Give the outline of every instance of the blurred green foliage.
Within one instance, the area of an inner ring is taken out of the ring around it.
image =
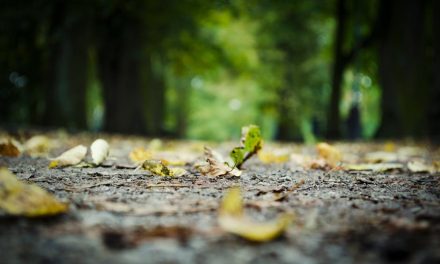
[[[58,1],[38,0],[29,2],[8,0],[1,3],[0,18],[0,74],[0,101],[1,125],[14,127],[26,125],[66,127],[72,129],[107,130],[113,132],[143,133],[147,136],[164,136],[216,140],[238,139],[240,127],[253,123],[259,126],[265,139],[300,140],[311,143],[323,138],[329,125],[327,118],[329,111],[340,111],[343,135],[348,135],[352,121],[360,123],[362,139],[374,138],[380,125],[384,98],[379,73],[378,41],[384,36],[376,33],[375,21],[382,22],[381,11],[384,6],[391,9],[380,1],[359,1],[337,0],[320,1],[221,0],[210,1],[194,0],[173,1],[127,0]],[[329,109],[330,96],[333,90],[332,74],[335,60],[335,33],[342,20],[344,31],[342,51],[357,51],[344,65],[339,109]],[[357,49],[362,37],[375,32],[373,44]],[[341,3],[347,13],[341,21],[337,11]],[[359,117],[351,117],[354,105],[359,109]]]

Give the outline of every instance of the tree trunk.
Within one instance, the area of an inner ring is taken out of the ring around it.
[[[437,33],[440,28],[440,16],[437,14],[440,14],[440,1],[433,1],[432,17],[433,21],[432,26],[432,30],[431,34],[433,38],[433,60],[431,74],[433,82],[431,86],[430,93],[430,97],[428,117],[429,128],[429,135],[436,143],[440,143],[440,74],[438,73],[440,68],[440,34]]]
[[[427,77],[425,67],[424,46],[424,4],[420,1],[413,1],[409,0],[399,1],[390,1],[388,21],[382,26],[384,27],[379,50],[379,73],[382,90],[382,97],[381,101],[382,113],[381,125],[378,132],[378,137],[397,137],[408,136],[417,137],[424,136],[426,129],[427,122],[426,118],[427,108]]]
[[[63,126],[72,129],[86,129],[85,93],[88,82],[88,75],[87,71],[88,63],[88,51],[90,43],[90,18],[86,15],[75,13],[75,6],[58,5],[54,12],[53,27],[51,31],[50,62],[48,76],[49,84],[46,92],[47,102],[45,109],[45,119],[44,124],[52,126]]]
[[[104,130],[111,132],[140,134],[145,132],[145,122],[143,105],[140,67],[142,59],[142,51],[144,40],[142,37],[142,28],[140,22],[124,15],[119,13],[111,15],[103,21],[98,47],[98,69],[103,88],[105,109],[104,122]]]
[[[341,120],[339,108],[340,103],[341,99],[341,91],[343,80],[343,75],[345,68],[346,64],[345,57],[343,51],[344,38],[345,32],[347,11],[346,8],[346,0],[338,0],[337,9],[337,24],[335,36],[334,57],[334,61],[332,77],[332,87],[329,108],[328,107],[327,128],[327,137],[331,139],[335,139],[340,138],[341,134],[340,128],[341,124]]]
[[[144,108],[146,115],[146,131],[149,136],[161,136],[164,132],[163,126],[165,103],[165,82],[163,68],[163,62],[161,56],[155,54],[150,51],[148,55],[148,60],[146,60],[144,71],[144,81],[146,86],[145,95],[146,93],[145,99],[146,103]]]
[[[176,85],[177,89],[178,99],[177,103],[176,120],[177,118],[176,136],[180,138],[184,138],[186,134],[187,127],[188,111],[188,105],[190,97],[190,86],[191,78],[184,76],[186,77],[178,77]]]
[[[298,120],[295,120],[293,116],[296,114],[292,110],[292,105],[290,100],[294,95],[291,87],[286,87],[287,84],[293,86],[293,82],[292,78],[288,76],[284,78],[288,81],[281,90],[279,94],[279,107],[278,111],[279,115],[278,120],[278,126],[276,134],[276,139],[282,141],[301,141],[300,129]]]

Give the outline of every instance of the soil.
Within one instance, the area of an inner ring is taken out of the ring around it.
[[[222,177],[212,178],[200,175],[190,164],[185,167],[191,173],[177,178],[156,176],[147,171],[134,169],[127,157],[130,148],[146,142],[118,138],[110,142],[116,158],[100,167],[90,168],[72,167],[49,169],[47,158],[34,158],[24,155],[17,158],[0,157],[0,165],[7,167],[23,181],[36,184],[49,191],[62,201],[70,202],[70,211],[62,216],[34,219],[0,216],[0,263],[285,263],[440,263],[440,174],[412,173],[406,170],[383,172],[349,172],[341,170],[327,170],[303,169],[290,163],[276,164],[264,164],[256,158],[251,158],[243,167],[243,176],[234,178]],[[284,235],[273,241],[262,243],[254,243],[224,232],[219,227],[217,221],[217,209],[225,190],[232,186],[240,186],[243,192],[247,213],[256,220],[261,221],[272,219],[284,212],[295,214],[294,220]],[[67,143],[51,152],[52,156],[67,148]]]

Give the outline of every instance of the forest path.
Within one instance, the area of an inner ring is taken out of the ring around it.
[[[0,157],[0,165],[8,167],[19,179],[39,185],[70,205],[69,213],[57,217],[38,219],[0,217],[0,263],[364,263],[440,263],[440,179],[438,173],[412,173],[406,170],[397,170],[386,172],[351,172],[340,170],[328,170],[304,169],[289,162],[280,164],[264,164],[256,157],[245,164],[241,177],[208,177],[200,175],[191,164],[186,166],[189,174],[176,178],[155,176],[147,171],[134,169],[127,156],[133,147],[145,145],[145,141],[119,137],[109,141],[116,159],[108,161],[103,167],[89,168],[72,167],[48,169],[48,159],[23,156],[16,158]],[[243,192],[247,214],[259,221],[272,219],[285,212],[294,214],[295,218],[283,236],[273,241],[262,243],[254,243],[224,232],[219,227],[217,221],[217,209],[226,190],[233,186],[240,186]],[[184,149],[200,150],[199,143],[177,142],[177,151]],[[229,144],[217,145],[217,149],[227,149]],[[364,144],[363,149],[375,149],[374,145],[369,146]],[[61,149],[67,149],[63,142]]]

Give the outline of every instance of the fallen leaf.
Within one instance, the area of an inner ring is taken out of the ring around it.
[[[161,159],[162,163],[168,166],[184,166],[188,163],[186,161],[182,160],[177,160],[165,159]]]
[[[239,169],[235,168],[231,168],[220,154],[213,150],[207,147],[206,146],[204,151],[205,155],[207,164],[205,164],[198,166],[198,168],[202,174],[212,176],[219,176],[226,175],[239,176],[241,175],[241,171]]]
[[[11,139],[3,139],[1,143],[0,141],[0,154],[1,156],[18,157],[20,154],[21,153],[17,144],[14,144],[14,141]]]
[[[82,145],[78,145],[78,146],[68,150],[52,160],[49,165],[49,168],[60,167],[64,166],[75,165],[79,163],[85,158],[87,151],[87,147],[86,147]]]
[[[41,135],[36,135],[27,140],[24,144],[25,152],[32,156],[39,156],[48,152],[51,146],[51,142],[49,138],[45,136]]]
[[[289,154],[285,151],[276,150],[272,151],[260,151],[258,152],[258,156],[261,161],[266,164],[277,163],[284,163],[288,161],[289,159]]]
[[[372,152],[365,155],[365,161],[371,163],[392,162],[398,160],[398,157],[396,153],[387,152],[383,151],[379,151],[377,152]]]
[[[255,125],[248,125],[250,126],[243,127],[242,130],[241,142],[241,146],[235,148],[231,151],[230,156],[234,163],[234,167],[240,168],[243,163],[253,155],[257,153],[261,149],[262,145],[262,141],[261,134],[259,127]]]
[[[107,157],[109,154],[109,145],[105,140],[101,139],[98,139],[94,141],[90,147],[92,159],[94,164],[96,165],[100,165]]]
[[[171,168],[164,165],[162,161],[158,160],[147,160],[143,162],[142,167],[142,168],[151,172],[154,174],[161,176],[165,176],[176,177],[181,176],[187,173],[186,169],[180,168]]]
[[[154,156],[153,155],[152,151],[146,149],[141,147],[140,147],[133,149],[129,154],[129,156],[132,162],[138,164],[150,159]]]
[[[307,164],[311,161],[311,157],[302,155],[301,154],[293,153],[290,156],[290,158],[291,162],[297,165],[299,165],[303,166]]]
[[[341,160],[342,159],[342,155],[340,151],[335,147],[326,143],[318,143],[316,147],[319,157],[324,159],[331,167],[335,167]]]
[[[278,219],[271,221],[262,223],[260,222],[254,222],[244,215],[243,210],[243,202],[239,188],[232,188],[225,194],[219,212],[218,222],[222,229],[228,232],[252,241],[261,242],[269,241],[281,235],[289,225],[291,221],[291,216],[287,215],[281,215]]]
[[[389,141],[385,143],[383,147],[383,150],[387,152],[392,152],[396,151],[396,146],[394,142]]]
[[[418,160],[414,160],[407,163],[407,166],[410,171],[414,173],[431,173],[435,172],[435,167],[433,166],[428,165]]]
[[[160,150],[163,146],[163,144],[162,140],[156,138],[152,140],[151,140],[148,146],[148,149],[152,151],[156,151]]]
[[[383,172],[391,170],[401,170],[405,167],[402,164],[398,163],[378,163],[374,164],[368,163],[364,163],[366,164],[348,164],[343,166],[344,170],[355,171],[368,171]]]
[[[18,180],[15,175],[5,168],[0,168],[0,211],[4,211],[8,215],[32,217],[36,217],[54,215],[66,212],[68,208],[66,204],[60,202],[54,197],[43,189],[34,184],[27,184]]]

